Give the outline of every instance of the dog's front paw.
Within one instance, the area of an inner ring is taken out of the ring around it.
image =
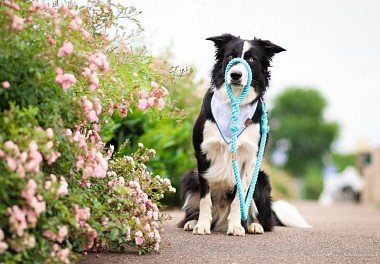
[[[210,224],[206,224],[198,222],[194,227],[193,230],[193,234],[198,235],[211,234],[210,228]]]
[[[227,231],[227,235],[242,236],[246,235],[245,234],[245,231],[243,227],[240,224],[238,225],[229,226]]]
[[[187,231],[192,231],[196,225],[198,221],[196,220],[191,220],[187,222],[186,223],[184,226],[184,230]]]
[[[248,229],[248,233],[255,234],[263,234],[264,232],[264,230],[262,226],[260,225],[262,224],[257,223],[253,223],[249,225]]]

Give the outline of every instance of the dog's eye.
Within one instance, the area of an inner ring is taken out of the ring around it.
[[[250,57],[248,59],[249,62],[254,62],[254,58]]]
[[[229,60],[233,60],[231,59],[235,58],[231,55],[229,55],[228,58]]]

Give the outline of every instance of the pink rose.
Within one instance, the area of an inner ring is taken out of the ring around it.
[[[99,99],[95,99],[94,102],[94,109],[97,115],[100,115],[102,111],[102,107],[100,103],[100,100]]]
[[[52,139],[54,135],[52,128],[48,128],[46,131],[46,134],[48,139]]]
[[[95,111],[96,110],[91,110],[86,114],[88,115],[86,115],[90,122],[98,122],[99,120],[97,115]]]
[[[158,219],[158,213],[159,212],[155,211],[153,213],[153,219],[156,220]]]
[[[65,239],[68,234],[68,228],[65,226],[60,226],[58,229],[57,237],[57,241],[61,243],[62,243],[64,239]]]
[[[148,98],[148,94],[145,90],[141,90],[140,92],[139,90],[139,95],[141,99],[145,99]]]
[[[86,112],[87,112],[93,109],[93,105],[90,100],[89,100],[85,98],[83,98],[82,101],[83,107]]]
[[[59,245],[58,244],[54,244],[52,247],[53,252],[54,251],[58,251],[59,249]]]
[[[25,240],[24,239],[25,246],[29,247],[30,248],[34,248],[35,246],[36,241],[34,236],[30,236],[30,237]]]
[[[12,142],[14,141],[6,141],[4,144],[4,145],[7,149],[11,150],[16,148],[16,145]]]
[[[13,158],[9,157],[7,157],[6,160],[8,166],[11,171],[15,171],[17,168],[17,163]]]
[[[162,96],[164,97],[169,95],[169,92],[165,87],[161,86]]]
[[[56,40],[50,35],[48,35],[47,38],[49,44],[51,45],[55,45],[56,44]]]
[[[64,90],[67,90],[71,85],[76,83],[77,80],[73,74],[63,73],[62,69],[60,68],[56,68],[56,73],[58,74],[56,77],[55,81],[61,85]]]
[[[59,250],[57,253],[57,257],[60,258],[58,259],[64,263],[70,263],[69,256],[69,254],[70,252],[68,248],[64,248],[66,249]]]
[[[25,19],[18,16],[17,15],[13,15],[12,17],[12,21],[11,28],[15,30],[20,31],[23,29],[24,25],[24,23]]]
[[[7,210],[7,214],[10,216],[9,219],[10,228],[15,232],[16,232],[17,236],[21,237],[24,235],[24,231],[27,227],[26,217],[25,212],[24,212],[16,205],[9,208]]]
[[[53,146],[53,142],[52,141],[48,141],[46,144],[46,148],[51,149]]]
[[[158,109],[161,110],[164,108],[165,104],[165,100],[163,98],[159,98],[157,104]]]
[[[146,110],[148,107],[148,103],[147,99],[144,98],[139,100],[138,108],[142,110]]]
[[[7,6],[12,8],[17,11],[20,11],[20,6],[14,2],[12,1],[4,1],[4,4]]]
[[[34,179],[29,179],[29,180],[25,188],[22,192],[22,196],[26,201],[30,203],[34,197],[34,196],[36,193],[37,189],[37,185]]]
[[[151,87],[154,88],[158,88],[158,84],[154,81],[151,81]]]
[[[26,216],[28,223],[29,223],[33,226],[31,227],[35,227],[37,223],[37,219],[38,217],[36,213],[32,210],[27,210],[26,212]]]
[[[34,210],[38,217],[42,212],[46,211],[46,203],[44,201],[40,201],[35,197],[33,197],[30,203],[30,205]]]
[[[77,30],[81,29],[82,22],[81,18],[77,17],[75,17],[70,23],[69,27],[71,28],[69,29]]]
[[[154,97],[149,97],[148,100],[148,105],[150,106],[154,106],[156,98]]]
[[[91,68],[86,67],[84,68],[83,69],[82,74],[84,77],[88,77],[91,76],[91,72],[92,73],[90,69]]]
[[[98,88],[99,86],[99,80],[98,75],[96,71],[95,71],[91,73],[90,78],[90,90],[94,90]]]
[[[65,56],[69,57],[73,52],[74,48],[72,43],[70,42],[64,42],[63,46],[60,48],[57,54],[58,57],[62,57]]]
[[[0,254],[4,253],[8,248],[8,247],[7,243],[3,242],[0,242]]]
[[[93,69],[94,67],[94,66],[99,68],[102,72],[104,72],[108,71],[109,67],[109,63],[106,56],[101,52],[96,52],[98,53],[92,54],[89,58],[89,60],[92,65]],[[91,69],[91,64],[90,67]]]
[[[135,241],[136,245],[140,245],[143,244],[144,240],[142,237],[135,237]]]
[[[5,89],[9,89],[10,87],[10,83],[8,81],[4,81],[3,83],[2,81],[2,87]]]
[[[77,158],[76,167],[77,170],[81,169],[84,163],[84,160],[82,156],[78,156]]]
[[[71,129],[66,129],[65,134],[66,136],[71,137],[72,136],[72,132]]]
[[[61,197],[67,195],[68,193],[68,184],[63,176],[62,178],[61,176],[60,181],[60,185],[57,191],[57,195]]]
[[[107,107],[107,111],[110,116],[113,114],[115,106],[113,101],[111,100],[113,99],[110,99]]]

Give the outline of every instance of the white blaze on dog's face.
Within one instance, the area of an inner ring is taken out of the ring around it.
[[[236,64],[231,67],[228,73],[227,80],[230,85],[234,88],[239,90],[243,88],[247,83],[248,79],[248,73],[244,65],[240,63]],[[247,41],[244,41],[243,46],[242,52],[240,56],[240,58],[244,58],[245,53],[251,48],[251,44]]]
[[[232,66],[227,74],[227,81],[231,86],[235,97],[238,97],[241,93],[245,85],[247,85],[248,79],[248,72],[243,64],[239,63]],[[231,53],[227,58],[227,64],[232,59],[237,57],[245,59],[250,58],[249,52],[252,47],[249,41],[243,41],[245,42],[236,44],[234,49],[239,51],[240,54],[235,53]],[[254,88],[252,82],[245,98],[243,99],[242,104],[246,104],[251,102],[257,98],[258,94]],[[228,93],[224,84],[223,84],[221,89],[218,89],[217,92],[221,94],[225,101],[229,101]],[[248,64],[251,68],[253,74],[253,68]]]

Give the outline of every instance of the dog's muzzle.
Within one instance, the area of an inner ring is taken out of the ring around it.
[[[232,67],[231,68],[228,74],[228,80],[229,84],[234,85],[238,85],[242,86],[246,84],[247,83],[248,75],[248,74],[245,68],[242,64],[237,64]]]

